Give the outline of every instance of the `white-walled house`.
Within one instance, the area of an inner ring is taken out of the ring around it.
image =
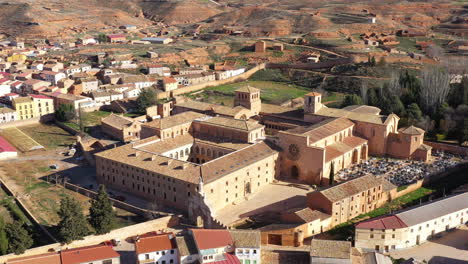
[[[194,263],[198,261],[198,254],[196,246],[192,236],[190,235],[183,235],[185,236],[180,236],[176,237],[177,245],[179,251],[180,259],[180,264],[189,264]]]
[[[57,85],[57,82],[62,79],[66,78],[66,74],[62,72],[44,71],[41,74],[41,76],[45,79],[43,80],[52,83],[53,85]]]
[[[365,251],[388,252],[417,246],[440,233],[453,229],[468,222],[468,192],[432,202],[413,208],[408,209],[396,214],[385,216],[364,221],[356,225],[355,247],[360,248]]]
[[[137,259],[137,264],[149,263],[168,264],[179,264],[179,253],[177,247],[177,243],[174,234],[170,233],[157,234],[155,233],[148,233],[137,238],[135,244],[135,251]]]
[[[141,88],[133,87],[135,88],[131,88],[124,91],[123,94],[124,98],[131,98],[138,97],[141,92],[142,89]]]
[[[3,107],[1,108],[0,109],[0,123],[6,123],[18,120],[18,115],[16,111],[12,109],[4,107]]]
[[[250,230],[229,230],[231,235],[235,249],[235,256],[239,259],[240,263],[261,264],[261,236],[260,231]]]

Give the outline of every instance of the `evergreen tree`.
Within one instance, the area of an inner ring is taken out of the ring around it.
[[[89,233],[88,225],[81,206],[76,200],[67,196],[61,200],[60,208],[58,213],[61,219],[58,225],[59,233],[60,237],[64,243],[69,243],[75,240],[80,240]]]
[[[108,42],[107,36],[106,35],[101,33],[101,34],[98,35],[98,39],[99,43],[104,43]]]
[[[26,249],[30,248],[33,244],[33,240],[31,236],[28,231],[24,228],[24,224],[21,222],[10,223],[6,224],[5,229],[6,234],[8,241],[8,249],[9,251],[18,255],[24,253]]]
[[[329,183],[330,186],[333,185],[334,181],[334,175],[335,177],[334,168],[334,164],[332,161],[330,167]]]
[[[92,200],[90,209],[89,218],[90,225],[94,228],[97,234],[104,234],[110,232],[115,225],[115,216],[110,199],[109,198],[104,185],[100,185],[98,195],[95,200]]]
[[[149,107],[157,104],[157,99],[155,90],[152,88],[148,88],[142,90],[137,99],[137,103],[138,111],[141,113],[145,113],[147,108]]]
[[[342,103],[342,107],[350,106],[351,105],[362,105],[363,103],[362,99],[359,95],[353,94],[349,95],[346,95]]]
[[[370,65],[372,66],[376,66],[376,61],[375,56],[372,56],[371,58]]]
[[[403,89],[402,98],[401,98],[404,104],[407,105],[414,103],[418,103],[419,101],[421,90],[421,84],[419,79],[414,75],[409,73],[409,71],[406,71],[405,73],[400,76],[400,80],[399,81],[402,88]]]
[[[73,106],[69,104],[61,104],[55,112],[55,117],[58,121],[63,122],[67,122],[75,118],[76,116],[76,112]]]
[[[367,95],[367,104],[373,106],[378,106],[378,104],[379,100],[375,89],[372,88],[368,90]]]
[[[412,125],[413,124],[418,122],[422,120],[422,112],[419,107],[416,103],[411,103],[406,110],[407,115],[408,123]]]
[[[0,218],[0,255],[6,255],[8,252],[8,240],[5,228],[6,229],[3,217],[1,215]]]

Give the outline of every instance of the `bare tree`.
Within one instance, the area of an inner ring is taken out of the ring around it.
[[[440,60],[444,54],[444,51],[441,47],[434,44],[432,44],[428,46],[425,51],[426,55],[430,57],[435,59],[439,59]]]
[[[442,104],[446,98],[449,92],[450,88],[450,77],[448,71],[445,67],[429,66],[424,68],[421,74],[421,81],[422,85],[421,96],[421,103],[423,107],[426,112],[434,113],[438,106]]]
[[[401,96],[402,92],[402,88],[400,82],[400,75],[398,72],[392,71],[391,74],[390,80],[388,84],[388,89],[391,95]]]

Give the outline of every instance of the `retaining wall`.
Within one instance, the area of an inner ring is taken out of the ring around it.
[[[429,141],[424,141],[424,144],[431,146],[432,148],[436,150],[440,150],[448,152],[454,154],[460,155],[466,157],[468,157],[468,147],[465,147],[451,144],[441,143]]]
[[[94,245],[117,238],[123,240],[127,238],[153,231],[158,231],[178,225],[179,221],[177,216],[167,216],[161,218],[130,226],[114,230],[107,234],[95,236],[93,235],[85,237],[83,240],[75,241],[69,244],[64,245],[57,243],[35,248],[30,249],[20,256],[16,256],[12,254],[0,256],[0,263],[5,263],[8,259],[42,254],[54,251],[58,251],[64,249],[69,249],[87,246]]]
[[[201,84],[183,87],[169,92],[162,92],[157,94],[157,98],[160,99],[169,98],[167,97],[175,96],[192,92],[215,86],[222,85],[230,83],[243,81],[249,78],[258,71],[266,68],[266,64],[260,64],[249,70],[241,74],[227,79],[208,82]]]
[[[23,126],[32,125],[38,124],[42,122],[46,122],[50,121],[54,119],[54,116],[52,115],[47,115],[45,116],[39,117],[23,120],[19,120],[11,122],[3,123],[0,124],[0,129],[2,128],[19,127]]]

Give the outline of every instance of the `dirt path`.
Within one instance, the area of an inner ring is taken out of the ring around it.
[[[299,47],[304,48],[316,50],[321,51],[325,53],[326,53],[337,56],[338,57],[345,58],[349,58],[341,54],[339,54],[335,52],[320,48],[309,46],[300,45],[296,44],[292,44],[288,43],[285,41],[278,40],[274,40],[274,41],[283,43],[284,44],[291,46]]]

